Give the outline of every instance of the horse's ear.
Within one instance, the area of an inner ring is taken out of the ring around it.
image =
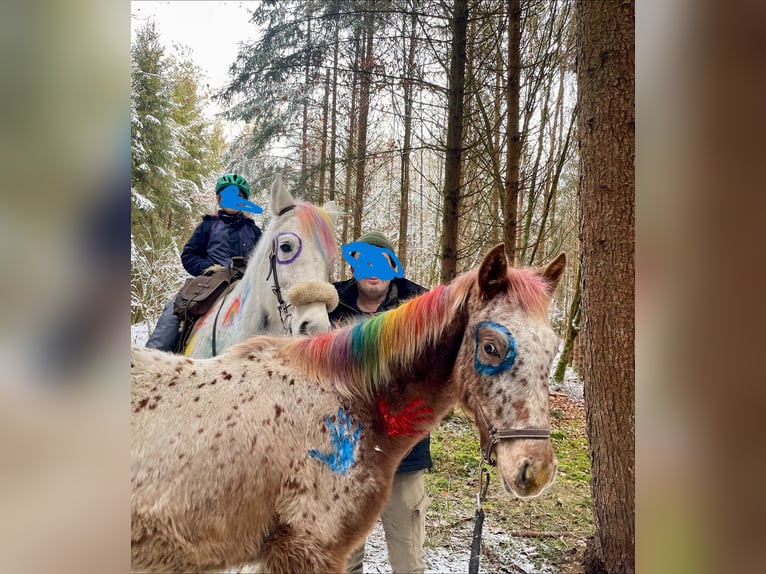
[[[508,289],[507,262],[504,244],[501,243],[490,250],[484,258],[480,266],[478,274],[478,280],[480,296],[487,300]]]
[[[335,225],[336,221],[339,214],[338,208],[335,201],[333,200],[326,202],[323,206],[323,208],[327,213],[330,218],[332,224]]]
[[[545,278],[548,285],[548,292],[552,295],[556,288],[563,274],[566,263],[566,255],[562,252],[551,262],[545,267],[540,269],[540,273],[543,278]]]
[[[295,204],[295,202],[293,198],[286,188],[282,180],[281,174],[277,174],[271,186],[271,208],[272,212],[275,216],[280,214],[282,210]]]

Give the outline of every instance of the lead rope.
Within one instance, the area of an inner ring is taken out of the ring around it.
[[[472,540],[468,574],[478,574],[479,570],[482,531],[485,514],[482,507],[482,503],[486,498],[490,477],[489,469],[485,467],[484,460],[480,461],[480,472],[478,484],[478,490],[476,498],[477,508],[475,515],[475,522]]]
[[[488,442],[486,450],[482,450],[482,457],[480,463],[479,488],[477,495],[477,509],[475,517],[475,526],[472,540],[471,553],[469,564],[469,574],[478,574],[479,568],[482,529],[485,515],[481,504],[486,498],[490,478],[489,469],[484,465],[495,466],[496,464],[492,456],[495,445],[502,439],[550,439],[550,430],[543,428],[509,429],[503,429],[499,430],[487,420],[480,405],[476,404],[476,409],[488,433]]]

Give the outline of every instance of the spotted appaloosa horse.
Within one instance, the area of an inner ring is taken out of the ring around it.
[[[328,280],[332,263],[340,255],[334,232],[333,225],[336,215],[335,202],[328,202],[320,209],[309,202],[295,201],[282,182],[281,176],[277,175],[271,187],[270,207],[274,218],[263,234],[249,260],[243,277],[228,294],[222,295],[195,325],[184,352],[188,356],[205,358],[218,354],[229,346],[258,334],[315,334],[330,331],[329,313],[338,303],[337,291]],[[283,316],[289,313],[290,319],[283,321],[280,316],[279,297],[284,301]],[[279,296],[273,291],[277,287]],[[215,340],[213,330],[215,324]]]
[[[389,496],[395,469],[405,453],[459,401],[474,415],[484,449],[496,455],[498,470],[507,491],[522,498],[539,495],[555,478],[557,461],[545,431],[549,429],[547,377],[558,341],[546,318],[549,301],[564,268],[563,254],[543,269],[510,269],[501,244],[489,252],[479,267],[395,309],[353,326],[312,337],[293,338],[257,337],[235,346],[218,358],[194,360],[135,346],[132,355],[132,567],[137,570],[185,572],[232,568],[244,563],[259,562],[267,572],[344,572],[348,554],[364,540]],[[521,439],[511,431],[494,429],[525,429]]]

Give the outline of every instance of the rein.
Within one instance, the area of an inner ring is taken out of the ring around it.
[[[244,275],[244,258],[235,256],[231,258],[229,266],[227,267],[228,281],[228,285],[226,289],[220,297],[221,301],[215,316],[213,323],[211,345],[212,356],[217,356],[216,340],[217,321],[224,304],[226,298],[233,289],[237,280],[238,280]]]
[[[550,429],[538,428],[516,429],[498,429],[488,421],[481,408],[477,402],[476,409],[487,431],[489,439],[488,445],[482,451],[482,459],[480,463],[480,472],[478,484],[477,503],[477,508],[475,516],[475,523],[471,546],[471,551],[468,570],[469,574],[478,574],[479,568],[482,530],[485,516],[481,503],[486,499],[490,478],[489,469],[484,465],[496,466],[496,462],[492,457],[493,452],[499,440],[522,439],[550,439]]]
[[[278,277],[276,256],[277,240],[275,237],[272,243],[271,252],[269,258],[269,272],[266,278],[267,282],[273,276],[273,282],[272,291],[276,297],[279,304],[277,307],[285,333],[289,335],[291,331],[291,326],[292,316],[289,310],[290,305],[286,303],[282,295]],[[282,209],[277,215],[279,217],[295,208],[295,205],[291,205]]]

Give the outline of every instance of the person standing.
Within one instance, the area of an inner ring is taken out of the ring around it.
[[[430,448],[430,434],[414,446],[401,462],[395,474],[391,496],[381,515],[390,563],[394,573],[422,573],[426,570],[423,558],[423,546],[425,539],[425,512],[431,500],[425,493],[424,472],[432,467]],[[363,318],[398,307],[404,301],[427,292],[425,288],[402,277],[384,280],[373,276],[361,279],[353,279],[334,283],[339,296],[339,304],[330,314],[330,321],[337,326],[354,319]],[[359,237],[357,241],[395,252],[392,243],[379,231],[371,231]],[[362,574],[365,545],[363,544],[349,556],[347,571],[351,574]],[[394,268],[394,263],[384,255]]]
[[[203,216],[203,220],[194,231],[182,250],[181,259],[185,270],[192,276],[200,276],[208,269],[216,265],[227,267],[233,257],[242,257],[246,260],[256,245],[262,232],[252,219],[242,211],[222,206],[221,201],[222,193],[234,192],[243,199],[250,199],[250,185],[244,177],[235,173],[226,173],[218,179],[215,187],[218,209],[217,214]],[[172,352],[177,344],[180,333],[180,320],[173,312],[173,299],[165,307],[151,336],[144,346]]]

